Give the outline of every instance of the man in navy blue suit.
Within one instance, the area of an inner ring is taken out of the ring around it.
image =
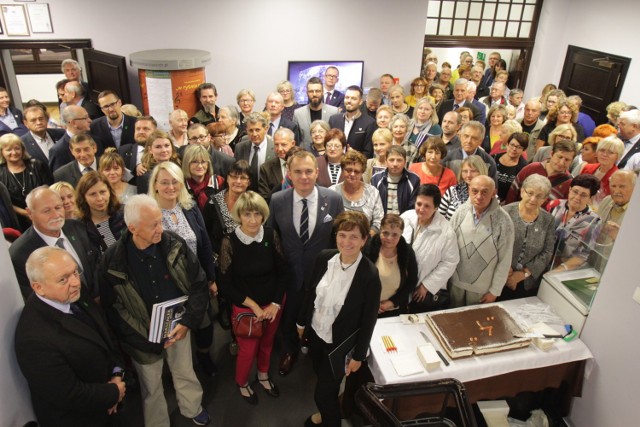
[[[62,129],[48,129],[47,127],[49,116],[45,110],[38,106],[32,106],[26,108],[23,113],[23,122],[29,131],[21,137],[27,151],[31,157],[41,161],[45,164],[49,164],[49,151],[54,145],[56,141],[63,137],[65,131]]]
[[[324,104],[331,105],[339,108],[342,110],[344,107],[344,94],[341,92],[335,89],[335,87],[339,80],[339,71],[337,67],[333,66],[329,66],[325,71],[323,84],[324,88]]]

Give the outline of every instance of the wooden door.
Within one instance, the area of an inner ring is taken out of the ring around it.
[[[124,57],[92,49],[83,49],[84,59],[88,81],[90,88],[91,99],[97,103],[97,95],[104,90],[112,90],[118,94],[122,100],[123,104],[131,102],[126,63],[126,58]]]
[[[569,45],[559,86],[568,95],[578,95],[583,99],[582,112],[589,114],[597,124],[607,123],[606,108],[608,104],[618,100],[623,86],[630,63],[630,58],[623,57]]]

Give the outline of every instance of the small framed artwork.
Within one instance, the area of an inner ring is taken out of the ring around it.
[[[4,18],[4,22],[6,27],[7,35],[12,36],[26,36],[30,35],[25,10],[23,5],[10,5],[4,4],[0,6]]]
[[[53,33],[53,30],[50,12],[48,3],[35,3],[31,4],[26,4],[32,33]]]

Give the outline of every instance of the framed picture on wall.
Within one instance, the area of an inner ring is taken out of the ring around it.
[[[0,6],[6,27],[7,35],[12,36],[26,36],[30,35],[25,10],[23,5],[12,5],[4,4]]]
[[[52,22],[48,3],[34,3],[32,4],[27,4],[27,9],[32,33],[53,33]]]
[[[364,61],[288,61],[288,69],[287,78],[293,86],[294,90],[294,98],[296,102],[303,105],[308,103],[306,91],[306,83],[312,77],[317,77],[324,81],[325,70],[331,66],[338,68],[339,72],[339,80],[334,89],[344,92],[348,86],[355,85],[362,87]]]

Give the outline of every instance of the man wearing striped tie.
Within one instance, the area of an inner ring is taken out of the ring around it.
[[[299,151],[289,157],[287,164],[293,187],[273,194],[270,205],[270,224],[280,235],[284,251],[293,271],[291,282],[287,285],[286,300],[281,325],[283,337],[283,353],[279,367],[280,375],[287,375],[296,360],[300,345],[295,324],[304,293],[303,282],[310,273],[309,269],[313,266],[316,255],[322,250],[330,247],[333,219],[344,210],[341,196],[336,192],[317,186],[318,166],[315,157],[307,151]]]

